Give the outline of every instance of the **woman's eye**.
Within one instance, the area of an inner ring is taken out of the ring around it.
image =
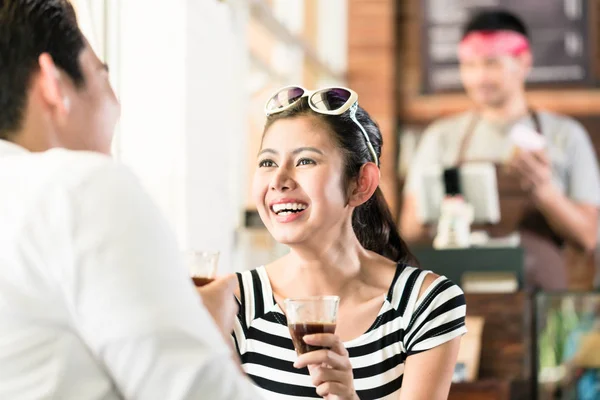
[[[272,160],[266,159],[259,162],[259,166],[260,168],[267,167],[265,168],[274,167],[275,165],[275,164]]]
[[[298,166],[303,165],[317,164],[313,160],[305,158],[302,159],[300,159],[297,164]]]

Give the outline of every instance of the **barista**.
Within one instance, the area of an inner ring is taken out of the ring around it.
[[[566,266],[562,249],[567,244],[584,253],[591,253],[596,247],[598,227],[598,209],[600,205],[600,177],[598,163],[589,135],[580,124],[568,117],[530,108],[526,99],[525,82],[532,65],[532,56],[527,28],[519,18],[507,11],[493,10],[479,13],[466,25],[459,49],[461,79],[467,94],[474,103],[473,109],[460,114],[434,122],[424,133],[408,173],[400,222],[403,237],[409,242],[417,242],[427,237],[428,228],[418,219],[416,195],[424,169],[433,164],[450,167],[473,161],[488,161],[497,165],[502,222],[492,233],[520,230],[522,245],[525,249],[525,282],[530,287],[548,289],[565,289],[567,284]],[[545,148],[532,151],[515,151],[509,133],[518,123],[544,137]]]

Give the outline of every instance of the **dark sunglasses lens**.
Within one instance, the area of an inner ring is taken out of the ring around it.
[[[316,92],[311,98],[311,102],[313,106],[319,110],[326,111],[333,111],[341,108],[351,97],[351,93],[347,90],[340,88],[334,88]]]
[[[275,111],[282,108],[286,107],[295,102],[299,99],[304,95],[304,90],[301,88],[293,88],[295,87],[282,90],[273,96],[269,101],[267,105],[267,111]]]

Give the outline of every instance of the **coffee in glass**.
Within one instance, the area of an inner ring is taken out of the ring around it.
[[[292,299],[286,299],[284,302],[288,326],[296,351],[299,355],[305,353],[322,349],[322,347],[309,345],[303,341],[304,336],[308,335],[326,333],[335,333],[339,300],[339,296],[318,296],[316,297],[311,297]]]

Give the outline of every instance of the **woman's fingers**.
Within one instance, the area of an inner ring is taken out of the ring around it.
[[[348,372],[345,370],[338,370],[324,366],[320,366],[313,369],[312,368],[310,373],[313,385],[316,387],[326,382],[335,382],[347,384],[348,376]]]
[[[331,349],[333,351],[343,356],[348,356],[348,352],[342,342],[337,335],[333,334],[314,334],[304,336],[303,339],[307,344],[315,346],[320,346]]]
[[[354,390],[350,387],[344,384],[337,382],[326,382],[316,387],[316,391],[318,395],[322,397],[331,396],[337,396],[344,399],[350,399],[354,397]]]
[[[352,368],[349,360],[347,356],[342,356],[331,350],[324,349],[320,350],[314,351],[301,355],[294,364],[295,367],[300,369],[312,365],[320,365],[325,364],[332,368],[340,370],[348,370]]]
[[[322,347],[325,349],[306,353],[300,356],[294,365],[298,368],[302,368],[311,365],[315,365],[326,364],[333,368],[342,369],[351,369],[351,365],[348,358],[348,352],[339,338],[339,337],[334,334],[316,334],[303,336],[303,340],[309,345]]]

